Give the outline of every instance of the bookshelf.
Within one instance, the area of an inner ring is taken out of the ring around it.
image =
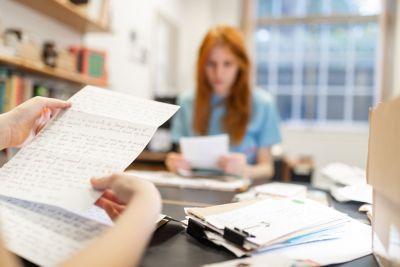
[[[86,16],[85,14],[72,4],[66,0],[15,0],[18,2],[28,7],[40,12],[61,22],[73,29],[81,33],[94,32],[110,32],[109,24],[108,26],[100,21],[96,21]]]
[[[71,82],[76,84],[83,85],[89,84],[101,87],[105,87],[108,85],[105,81],[92,78],[76,73],[69,72],[55,68],[48,67],[41,62],[35,62],[21,58],[16,57],[12,57],[0,54],[0,65],[10,66],[10,67],[26,72],[55,79],[62,81]]]

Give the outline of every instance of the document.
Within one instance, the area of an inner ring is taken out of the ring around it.
[[[307,193],[307,187],[303,185],[300,185],[284,183],[272,182],[273,183],[268,183],[263,185],[257,186],[254,189],[256,193],[256,194],[283,197],[306,197]]]
[[[0,195],[56,206],[78,213],[89,210],[100,194],[92,189],[89,181],[91,177],[108,175],[114,172],[122,171],[139,155],[150,140],[156,129],[178,110],[178,106],[141,99],[103,89],[87,86],[71,98],[72,107],[62,112],[44,128],[32,142],[21,149],[0,171]]]
[[[229,153],[229,137],[225,134],[220,135],[209,136],[199,137],[185,137],[180,139],[180,148],[185,159],[188,160],[192,168],[211,169],[219,169],[217,163],[220,156],[225,155]]]
[[[207,265],[203,267],[226,267],[249,266],[255,267],[268,265],[269,266],[322,266],[347,262],[371,254],[371,227],[352,219],[344,228],[345,233],[339,238],[315,242],[311,242],[304,244],[293,246],[287,246],[282,248],[254,254],[250,257]],[[235,252],[241,256],[246,255],[236,252],[238,248],[228,248],[233,252]],[[220,239],[221,245],[226,245],[222,239]]]
[[[328,178],[332,181],[343,185],[366,184],[366,171],[357,167],[351,166],[341,163],[331,163],[321,169],[321,174]]]
[[[1,220],[0,229],[6,245],[9,250],[18,255],[40,266],[54,266],[64,261],[79,250],[83,248],[92,240],[96,238],[109,227],[113,223],[103,209],[94,206],[86,213],[79,215],[54,206],[41,204],[5,197],[0,197],[0,218]],[[159,225],[165,217],[165,215],[160,214],[155,225]]]
[[[153,182],[154,184],[166,186],[171,186],[183,188],[191,188],[206,189],[222,191],[237,191],[244,190],[250,185],[250,181],[247,179],[236,177],[228,177],[215,179],[211,177],[209,179],[196,177],[186,178],[170,172],[154,171],[127,171],[128,174]]]
[[[56,207],[4,197],[0,197],[0,207],[1,227],[2,235],[5,240],[5,244],[10,251],[32,262],[42,266],[54,266],[66,259],[78,250],[84,247],[89,242],[104,231],[108,226]]]
[[[349,201],[357,201],[366,203],[371,204],[373,203],[373,189],[371,185],[365,184],[353,184],[355,185],[351,185],[342,187],[332,187],[330,191],[331,191],[332,196],[338,201],[342,202]]]
[[[247,240],[259,246],[265,246],[271,244],[278,239],[303,230],[323,226],[326,224],[337,221],[346,220],[348,216],[335,210],[324,206],[310,200],[288,199],[265,199],[240,209],[235,210],[205,217],[205,221],[211,225],[219,229],[227,228],[245,230],[250,236]]]

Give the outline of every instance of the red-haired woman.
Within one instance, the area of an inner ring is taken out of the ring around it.
[[[230,154],[221,156],[218,163],[221,169],[228,173],[242,175],[252,178],[269,178],[273,176],[274,171],[270,148],[281,141],[279,125],[279,120],[273,100],[269,94],[265,91],[257,89],[252,90],[250,83],[251,73],[251,65],[242,34],[236,28],[228,26],[218,26],[209,30],[204,39],[199,51],[197,70],[196,91],[182,94],[177,101],[181,108],[174,118],[172,124],[172,137],[174,143],[179,143],[180,137],[193,136],[212,135],[227,133],[230,138]],[[167,168],[174,173],[180,169],[190,169],[190,165],[180,154],[172,152],[168,154],[166,161]]]

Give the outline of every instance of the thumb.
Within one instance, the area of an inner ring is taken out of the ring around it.
[[[111,186],[114,180],[113,176],[107,176],[105,177],[98,178],[96,177],[92,177],[90,181],[94,189],[101,190],[109,189]]]

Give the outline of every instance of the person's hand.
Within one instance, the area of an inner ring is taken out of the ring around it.
[[[60,109],[64,109],[70,107],[72,103],[56,99],[41,97],[35,97],[30,99],[3,115],[2,122],[3,129],[7,129],[7,133],[5,147],[13,147],[20,146],[29,140],[34,136],[46,125],[48,121],[58,113]]]
[[[177,173],[179,169],[180,170],[190,170],[191,168],[190,163],[185,159],[184,158],[182,154],[173,152],[171,152],[167,154],[166,161],[165,163],[167,168],[169,171]]]
[[[229,153],[229,154],[221,156],[218,160],[218,166],[222,169],[223,169],[225,173],[227,173],[241,176],[245,174],[246,169],[247,165],[246,157],[244,154],[240,153]]]
[[[116,220],[119,216],[127,207],[131,203],[135,203],[134,199],[141,198],[146,198],[150,199],[146,203],[148,212],[155,212],[155,214],[159,214],[161,207],[161,198],[159,192],[152,183],[123,173],[121,173],[99,178],[92,177],[91,182],[94,189],[101,190],[105,190],[102,196],[94,203],[105,210],[112,220]]]

